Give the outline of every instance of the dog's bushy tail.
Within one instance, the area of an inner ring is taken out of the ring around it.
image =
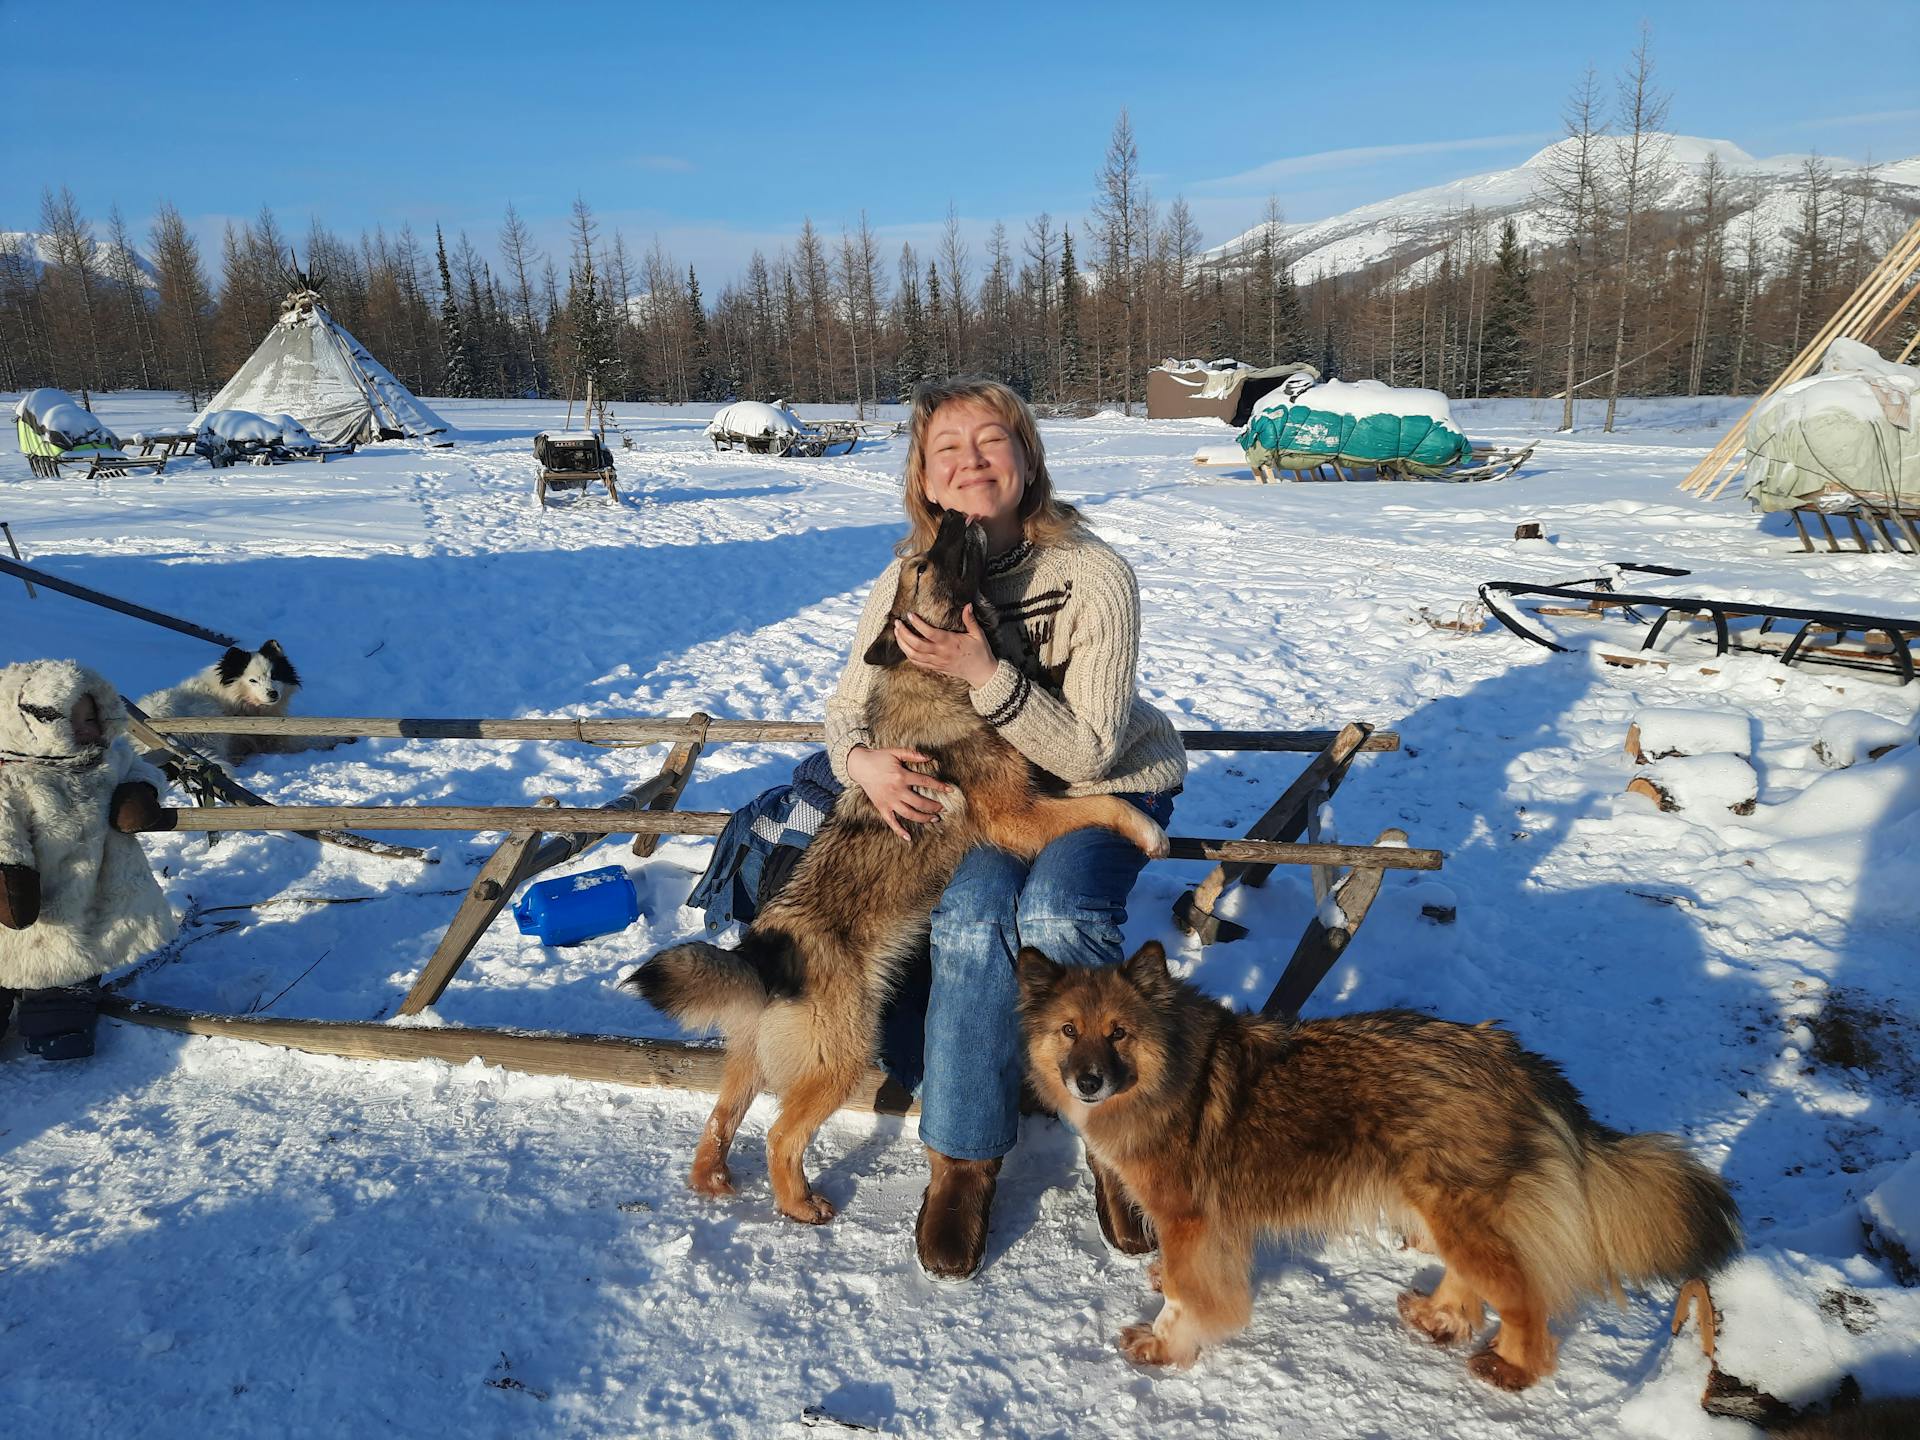
[[[1588,1200],[1597,1247],[1610,1275],[1626,1282],[1680,1281],[1713,1273],[1733,1257],[1742,1243],[1738,1209],[1724,1181],[1694,1158],[1674,1136],[1656,1133],[1623,1135],[1591,1131],[1584,1138]]]
[[[688,1029],[717,1029],[730,1036],[755,1024],[771,998],[761,971],[738,952],[697,940],[663,950],[622,982]]]

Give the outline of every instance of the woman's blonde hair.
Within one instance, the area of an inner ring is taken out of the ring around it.
[[[904,504],[911,529],[898,548],[902,554],[923,552],[933,544],[942,512],[925,494],[926,444],[933,416],[942,406],[956,402],[977,404],[999,418],[1017,441],[1027,462],[1026,484],[1019,509],[1026,539],[1037,545],[1054,544],[1072,535],[1083,523],[1079,510],[1055,496],[1033,412],[1017,392],[999,381],[978,377],[958,377],[920,383],[913,392],[905,473]]]

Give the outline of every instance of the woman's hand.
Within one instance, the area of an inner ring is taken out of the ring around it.
[[[997,662],[969,604],[962,611],[963,631],[953,632],[936,629],[910,615],[894,621],[895,637],[909,662],[922,669],[962,679],[972,689],[979,689],[991,680],[997,667]]]
[[[908,763],[930,763],[932,758],[912,749],[857,746],[847,754],[846,767],[849,776],[863,790],[888,828],[905,841],[911,838],[902,821],[927,823],[937,819],[944,810],[939,799],[919,792],[925,790],[944,792],[956,788],[934,777],[908,768]]]

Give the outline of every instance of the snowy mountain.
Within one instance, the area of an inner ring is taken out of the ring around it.
[[[1556,157],[1573,142],[1563,140],[1538,152],[1521,165],[1414,191],[1314,222],[1281,226],[1297,281],[1346,274],[1397,256],[1409,265],[1438,248],[1449,230],[1471,210],[1492,223],[1512,216],[1524,244],[1533,249],[1558,243],[1545,197],[1546,181]],[[1757,159],[1729,141],[1669,135],[1665,180],[1654,200],[1655,209],[1676,210],[1696,204],[1709,156],[1717,156],[1728,180],[1729,230],[1744,234],[1745,216],[1756,211],[1762,234],[1773,244],[1798,220],[1803,169],[1808,156],[1791,154]],[[1920,156],[1870,167],[1828,160],[1836,187],[1865,189],[1870,195],[1867,227],[1903,229],[1920,211]],[[1257,226],[1206,252],[1208,259],[1227,259],[1257,243],[1265,226]],[[1603,173],[1611,172],[1616,153],[1626,143],[1620,136],[1601,139]]]
[[[36,275],[52,264],[52,244],[47,236],[33,232],[0,232],[0,249],[17,246],[23,253]],[[91,244],[95,266],[99,273],[111,275],[112,247],[96,236]],[[156,288],[158,281],[157,269],[151,260],[136,248],[132,252],[134,262],[148,288]]]

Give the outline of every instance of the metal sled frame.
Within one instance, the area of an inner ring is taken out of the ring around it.
[[[1810,662],[1896,675],[1903,685],[1915,679],[1914,643],[1920,639],[1920,619],[1873,616],[1847,612],[1780,607],[1706,597],[1664,596],[1618,593],[1605,578],[1559,586],[1494,581],[1479,585],[1479,594],[1491,614],[1509,631],[1532,643],[1563,654],[1569,648],[1526,627],[1498,601],[1534,596],[1584,602],[1585,610],[1557,608],[1547,613],[1595,618],[1610,609],[1619,609],[1638,624],[1650,623],[1637,610],[1657,611],[1638,649],[1650,652],[1671,621],[1707,619],[1713,624],[1715,653],[1722,656],[1734,650],[1776,654],[1783,665]],[[1776,626],[1798,623],[1783,647],[1754,643],[1752,636],[1774,635]],[[1886,651],[1845,646],[1846,637],[1857,634],[1864,638],[1883,637]],[[1758,620],[1758,628],[1745,637],[1736,636],[1735,625]],[[1689,573],[1662,567],[1633,566],[1624,568],[1680,575]],[[1830,635],[1837,644],[1817,646],[1809,643],[1819,634]]]
[[[147,722],[175,748],[197,735],[234,734],[574,741],[617,745],[672,744],[661,769],[600,808],[471,806],[281,807],[250,803],[180,810],[178,831],[286,831],[318,836],[349,824],[356,830],[505,831],[505,837],[472,882],[441,941],[398,1006],[399,1015],[417,1015],[437,1001],[520,884],[616,834],[633,834],[633,853],[649,856],[663,835],[718,835],[730,815],[674,809],[706,745],[722,743],[822,743],[825,726],[809,722],[725,721],[697,713],[688,717],[579,720],[278,717],[168,717]],[[311,1021],[200,1014],[109,995],[102,1001],[105,1012],[132,1022],[186,1033],[244,1038],[317,1053],[374,1059],[438,1059],[457,1064],[473,1059],[515,1070],[618,1083],[717,1089],[725,1055],[717,1045],[599,1035],[551,1034],[465,1027],[407,1028],[376,1022]],[[1439,851],[1408,848],[1400,831],[1389,831],[1375,847],[1294,841],[1308,821],[1296,827],[1263,822],[1244,840],[1174,837],[1170,859],[1207,859],[1236,867],[1237,878],[1281,864],[1307,864],[1330,878],[1337,867],[1354,867],[1335,891],[1348,923],[1328,929],[1316,914],[1289,970],[1265,1009],[1297,1008],[1351,937],[1387,869],[1437,870],[1444,861]],[[1286,794],[1326,791],[1360,750],[1396,750],[1398,736],[1351,724],[1340,731],[1186,731],[1180,737],[1188,750],[1309,752],[1317,756]],[[904,1113],[911,1099],[874,1070],[850,1103],[859,1108]]]

